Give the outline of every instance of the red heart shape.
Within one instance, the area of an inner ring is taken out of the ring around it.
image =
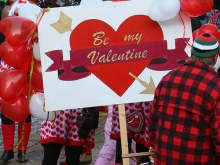
[[[16,67],[20,67],[25,61],[28,55],[27,47],[28,47],[26,43],[18,45],[11,45],[9,42],[5,41],[0,45],[0,51],[1,57],[9,66]]]
[[[20,95],[23,89],[27,83],[27,79],[26,75],[23,71],[17,70],[6,70],[0,74],[0,98],[1,98],[6,101],[10,101],[14,99]]]
[[[12,120],[16,122],[20,122],[25,120],[30,113],[27,99],[25,96],[21,95],[19,96],[13,100],[11,101],[3,101],[2,104],[2,113],[7,117]]]
[[[140,111],[134,111],[134,112],[127,116],[126,115],[126,120],[127,128],[133,132],[140,132],[142,129],[144,125],[143,122],[144,122],[144,118]]]
[[[10,16],[2,19],[0,23],[0,31],[6,36],[6,40],[15,45],[19,45],[26,42],[34,33],[36,29],[36,24],[32,21],[24,17],[14,16]]]
[[[73,128],[72,131],[75,132],[76,132],[76,128]]]
[[[116,116],[113,116],[112,119],[114,121],[116,121]]]
[[[137,16],[132,16],[125,20],[119,27],[117,31],[116,31],[110,26],[106,23],[100,20],[87,20],[79,24],[72,32],[70,38],[70,45],[72,50],[75,50],[89,48],[97,48],[122,45],[137,44],[146,42],[163,40],[163,33],[161,28],[157,22],[151,20],[148,16],[142,15],[135,15]],[[147,67],[151,60],[143,60],[141,61],[130,62],[122,63],[106,64],[100,65],[95,65],[85,66],[91,72],[110,88],[117,94],[121,97],[127,89],[128,89],[135,79],[128,74],[130,72],[137,76]],[[94,44],[94,35],[98,32],[103,32],[105,39],[101,40],[103,41],[98,40],[97,43],[100,42],[100,44]],[[134,35],[134,37],[129,39],[125,38],[126,35]],[[152,26],[154,27],[152,30]]]

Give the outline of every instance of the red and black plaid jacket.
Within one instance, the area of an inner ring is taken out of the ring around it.
[[[156,90],[151,113],[149,126],[151,142],[154,148],[154,161],[155,165],[211,165],[220,164],[220,80],[213,68],[200,62],[196,62],[188,60],[183,67],[178,68],[168,73],[161,81],[158,85]]]

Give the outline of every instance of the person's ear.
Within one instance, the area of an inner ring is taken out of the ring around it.
[[[216,64],[218,57],[218,53],[216,56],[215,54],[214,63],[215,64]]]

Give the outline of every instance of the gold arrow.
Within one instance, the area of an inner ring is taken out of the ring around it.
[[[72,31],[71,27],[72,21],[72,19],[66,15],[66,14],[61,11],[60,13],[60,17],[58,21],[55,23],[51,24],[52,27],[61,34],[66,32],[68,31]]]
[[[143,81],[134,75],[130,72],[129,73],[130,77],[131,76],[138,81],[144,86],[148,89],[146,89],[140,93],[143,94],[154,94],[156,88],[153,80],[151,76],[150,77],[150,83],[149,84],[144,81]]]

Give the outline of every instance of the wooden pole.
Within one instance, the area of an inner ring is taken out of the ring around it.
[[[119,118],[120,128],[121,144],[122,151],[122,155],[127,154],[128,154],[128,144],[127,131],[126,120],[125,109],[125,105],[123,104],[119,104],[118,107]],[[130,165],[129,158],[122,158],[123,164],[124,165]]]

